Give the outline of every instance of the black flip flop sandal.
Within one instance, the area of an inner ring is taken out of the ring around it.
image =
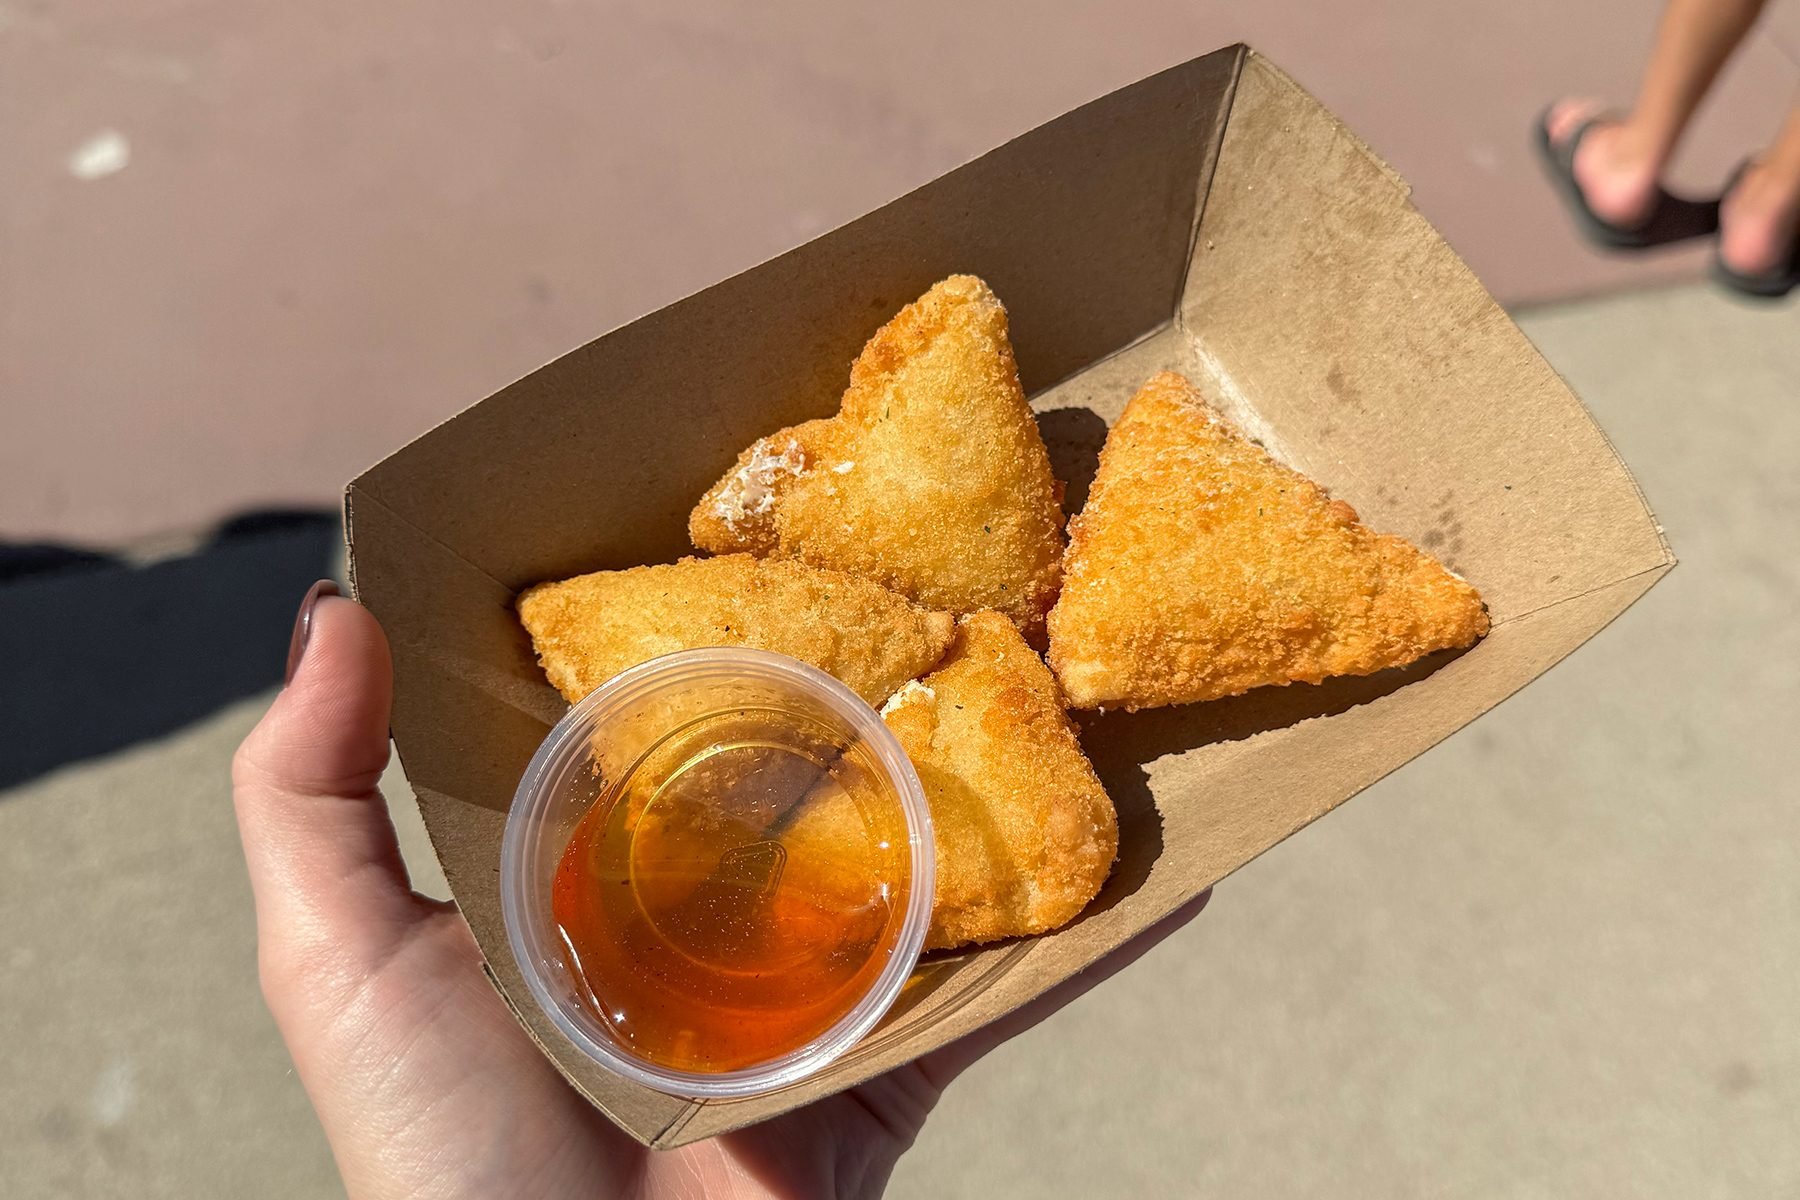
[[[1758,299],[1780,299],[1800,286],[1800,234],[1796,234],[1795,244],[1785,265],[1757,273],[1741,273],[1725,264],[1716,247],[1710,266],[1711,278],[1722,286],[1746,296]],[[1733,191],[1750,164],[1748,160],[1738,166],[1729,177],[1721,196],[1721,201]]]
[[[1594,245],[1612,251],[1635,251],[1711,235],[1718,229],[1718,201],[1691,201],[1659,189],[1649,220],[1630,228],[1610,222],[1592,210],[1574,175],[1573,160],[1583,138],[1596,126],[1618,120],[1608,113],[1588,117],[1559,145],[1551,137],[1549,127],[1550,109],[1539,117],[1536,128],[1536,145],[1541,163],[1583,236]]]

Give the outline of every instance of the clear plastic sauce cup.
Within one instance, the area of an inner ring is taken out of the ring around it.
[[[887,1011],[915,966],[929,924],[934,878],[932,825],[919,780],[904,752],[874,710],[835,678],[797,660],[766,651],[720,648],[673,653],[622,672],[574,706],[545,739],[518,786],[504,835],[501,876],[503,915],[512,949],[533,997],[558,1028],[589,1056],[628,1078],[672,1094],[698,1098],[748,1096],[782,1087],[817,1071],[855,1044]]]

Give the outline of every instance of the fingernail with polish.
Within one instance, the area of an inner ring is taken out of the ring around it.
[[[340,592],[336,582],[324,578],[313,584],[306,594],[298,611],[292,634],[285,672],[284,685],[292,682],[303,656],[310,636],[313,614],[319,600],[327,596],[338,596]]]

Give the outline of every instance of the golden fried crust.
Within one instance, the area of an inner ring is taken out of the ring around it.
[[[1209,700],[1261,686],[1376,672],[1445,648],[1467,646],[1488,631],[1489,620],[1476,589],[1400,537],[1374,533],[1359,523],[1354,509],[1276,461],[1226,423],[1184,377],[1164,371],[1146,383],[1110,431],[1084,511],[1072,523],[1062,594],[1049,618],[1050,660],[1073,706],[1138,708]]]
[[[953,619],[946,613],[928,611],[866,580],[789,561],[763,560],[742,554],[591,574],[532,587],[518,597],[517,608],[550,682],[573,704],[621,670],[666,653],[713,646],[745,646],[783,653],[814,665],[841,680],[871,704],[879,704],[904,683],[940,661],[953,636]]]
[[[1062,550],[1060,494],[1039,432],[1018,381],[1004,307],[980,279],[956,275],[936,285],[877,332],[856,360],[838,416],[786,429],[758,441],[700,502],[689,519],[691,540],[703,551],[774,554],[869,577],[930,607],[959,612],[995,608],[1035,635],[1056,595]]]
[[[992,611],[962,617],[951,653],[936,671],[897,693],[882,714],[918,770],[932,811],[936,842],[936,896],[927,949],[1047,932],[1069,922],[1095,897],[1110,872],[1118,842],[1115,810],[1078,742],[1055,679],[1009,621]]]

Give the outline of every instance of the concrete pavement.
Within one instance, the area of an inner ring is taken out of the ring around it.
[[[952,1091],[895,1179],[900,1196],[1744,1197],[1800,1194],[1800,823],[1800,751],[1791,732],[1800,716],[1800,575],[1790,514],[1800,502],[1800,309],[1753,311],[1706,292],[1679,288],[1526,315],[1523,326],[1589,403],[1642,483],[1683,563],[1601,636],[1496,711],[1221,885],[1203,918],[1134,969],[984,1063]]]
[[[1530,312],[1521,323],[1590,404],[1644,484],[1683,565],[1603,636],[1497,711],[1224,883],[1204,917],[1129,971],[977,1066],[954,1087],[893,1180],[894,1197],[1245,1195],[1284,1197],[1776,1196],[1800,1192],[1800,1004],[1800,814],[1792,803],[1800,758],[1791,730],[1800,711],[1800,585],[1791,515],[1800,509],[1800,305],[1752,310],[1702,288],[1682,287]],[[0,906],[8,925],[0,1008],[10,1058],[0,1078],[0,1134],[9,1197],[331,1196],[340,1193],[325,1145],[257,995],[250,911],[225,780],[226,759],[267,698],[237,702],[183,730],[0,792]],[[421,883],[439,892],[398,777],[389,786]]]
[[[0,0],[0,261],[0,396],[13,396],[0,442],[0,536],[107,545],[201,526],[251,507],[333,506],[342,483],[401,443],[573,346],[837,225],[1066,110],[1165,67],[1237,40],[1249,40],[1312,89],[1412,183],[1419,206],[1505,303],[1696,275],[1702,248],[1622,262],[1581,247],[1529,155],[1531,119],[1555,96],[1575,90],[1628,101],[1655,25],[1651,0],[1482,4],[1196,0],[920,0],[903,8],[776,0],[756,4],[442,0],[423,6],[320,0],[304,5],[222,5],[183,0]],[[1675,166],[1678,185],[1704,191],[1773,134],[1800,67],[1800,0],[1776,0],[1705,106]]]

